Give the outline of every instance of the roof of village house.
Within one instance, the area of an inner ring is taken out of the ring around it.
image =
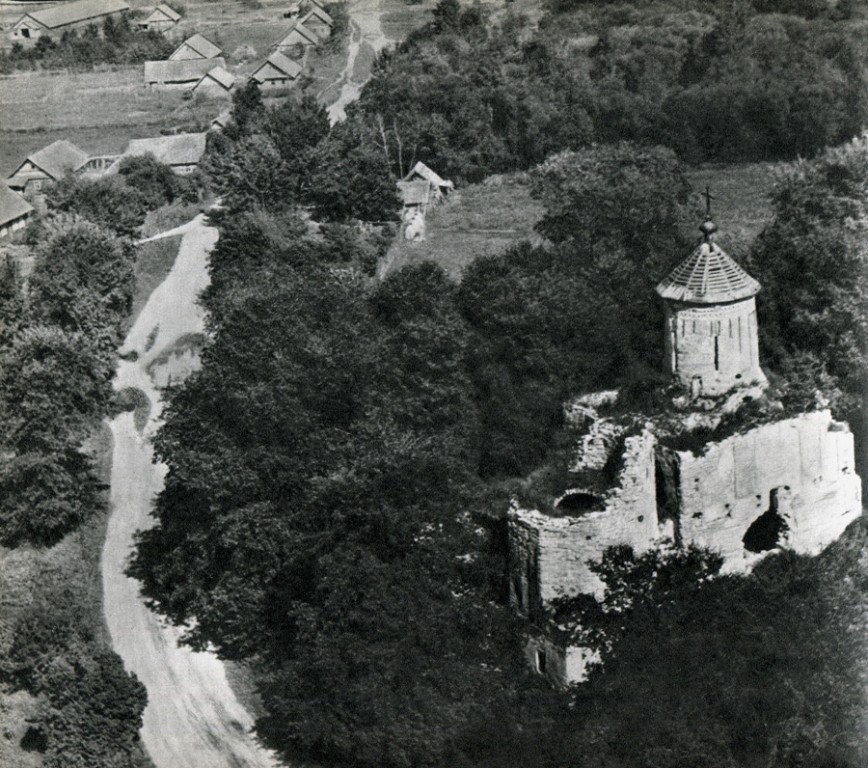
[[[125,151],[109,170],[116,170],[123,158],[132,156],[153,155],[158,161],[167,165],[197,165],[204,153],[206,144],[206,132],[161,136],[152,138],[131,140]]]
[[[319,44],[320,40],[319,36],[314,32],[308,28],[299,20],[295,20],[290,27],[283,39],[277,45],[278,47],[287,45],[286,40],[292,33],[293,31],[297,31],[301,36],[305,38],[311,43],[315,45]]]
[[[196,33],[179,45],[169,58],[174,55],[185,46],[190,48],[197,53],[201,55],[202,58],[207,59],[218,57],[222,51],[218,46],[200,34]]]
[[[12,175],[17,174],[21,167],[28,161],[37,167],[53,179],[58,179],[62,177],[68,172],[77,170],[87,162],[88,155],[69,141],[63,140],[58,140],[34,153],[27,156],[25,160]]]
[[[423,204],[428,201],[430,192],[430,183],[426,180],[417,180],[415,181],[398,181],[397,184],[400,196],[404,206],[417,205]]]
[[[404,178],[405,182],[413,180],[417,177],[420,177],[439,187],[454,188],[453,181],[446,181],[435,172],[422,162],[418,161],[410,172]]]
[[[712,240],[711,236],[716,228],[710,221],[702,226],[707,238],[688,257],[677,266],[656,287],[656,292],[663,298],[687,303],[706,304],[726,303],[750,298],[758,293],[761,287],[759,283],[747,273]]]
[[[55,5],[45,9],[31,12],[25,15],[47,28],[53,29],[124,11],[129,11],[129,5],[122,0],[75,0],[75,2],[69,2]]]
[[[23,197],[8,187],[6,184],[0,183],[0,225],[4,225],[32,212],[33,208]]]
[[[156,13],[160,12],[171,20],[176,22],[181,19],[181,14],[179,13],[169,6],[165,4],[159,4],[148,17],[148,19],[152,18]]]
[[[234,85],[235,77],[221,66],[216,66],[207,72],[196,86],[196,87],[207,78],[212,79],[228,91]]]
[[[302,18],[301,23],[306,22],[310,17],[315,16],[330,27],[334,25],[334,20],[324,9],[317,5],[313,5]]]
[[[227,108],[211,121],[211,126],[216,126],[222,128],[226,126],[231,118],[231,108]]]
[[[261,70],[270,65],[291,78],[295,78],[302,72],[302,67],[296,62],[279,52],[274,52],[253,73],[251,77],[261,83],[266,78],[258,74]]]
[[[178,83],[198,81],[210,71],[216,67],[225,68],[225,61],[222,57],[218,58],[157,61],[146,61],[144,65],[144,78],[146,83],[180,82]]]

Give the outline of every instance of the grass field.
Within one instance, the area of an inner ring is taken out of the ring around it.
[[[544,212],[539,203],[532,199],[527,186],[520,176],[503,176],[502,183],[473,185],[458,190],[447,203],[429,214],[426,224],[426,241],[411,244],[398,236],[381,264],[379,274],[383,276],[409,264],[433,260],[457,280],[466,266],[480,256],[500,253],[517,241],[528,238],[539,241],[532,228]],[[714,197],[712,213],[720,229],[718,239],[722,247],[735,257],[743,257],[754,239],[771,218],[769,196],[781,164],[762,163],[730,166],[709,166],[690,170],[687,177],[697,193],[709,186]]]

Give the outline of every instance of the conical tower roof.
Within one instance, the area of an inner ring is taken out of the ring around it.
[[[709,304],[726,303],[746,299],[757,294],[761,288],[760,283],[749,275],[713,241],[711,236],[716,228],[709,221],[702,228],[706,239],[683,261],[670,272],[656,287],[656,292],[665,299],[696,304]]]

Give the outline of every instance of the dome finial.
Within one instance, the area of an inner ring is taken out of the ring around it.
[[[711,201],[716,198],[710,193],[710,189],[707,184],[705,191],[702,195],[705,199],[706,203],[706,218],[702,225],[700,225],[700,230],[703,234],[704,239],[706,243],[709,243],[713,234],[717,231],[717,226],[713,221],[711,217]]]

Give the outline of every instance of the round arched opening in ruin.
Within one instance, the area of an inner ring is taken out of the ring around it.
[[[595,494],[584,491],[577,491],[565,495],[556,505],[556,510],[561,513],[570,515],[579,514],[599,509],[602,509],[602,498]]]

